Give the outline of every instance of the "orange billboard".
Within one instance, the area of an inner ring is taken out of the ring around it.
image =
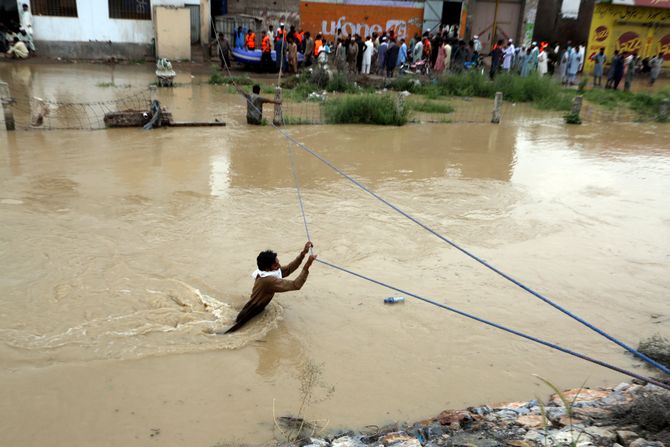
[[[336,36],[338,28],[346,35],[358,34],[364,37],[375,32],[379,34],[385,31],[393,31],[397,37],[409,39],[416,33],[421,33],[424,11],[422,2],[390,0],[313,0],[300,2],[300,12],[301,26],[304,31],[309,31],[314,35],[320,32],[327,40],[332,40]]]

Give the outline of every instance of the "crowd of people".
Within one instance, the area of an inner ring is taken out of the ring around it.
[[[19,19],[20,23],[13,22],[7,23],[0,22],[0,53],[7,57],[17,59],[26,59],[37,50],[36,49],[33,40],[32,14],[28,4],[22,4]]]
[[[392,78],[399,71],[407,73],[430,73],[461,72],[474,69],[484,72],[484,57],[490,57],[489,76],[493,79],[498,73],[510,73],[525,77],[535,74],[542,76],[558,76],[562,84],[568,86],[576,85],[578,75],[582,73],[587,59],[585,43],[574,45],[569,40],[565,46],[557,42],[533,42],[528,46],[516,46],[512,39],[497,41],[490,51],[484,51],[477,35],[467,42],[458,38],[458,26],[441,26],[435,31],[427,30],[421,35],[417,33],[409,41],[396,35],[393,30],[364,36],[358,34],[346,35],[340,28],[332,40],[328,40],[319,32],[315,36],[291,26],[288,30],[282,22],[276,30],[272,25],[258,37],[254,31],[238,28],[233,38],[233,45],[237,48],[249,50],[261,49],[261,66],[264,71],[282,70],[291,73],[296,73],[301,65],[307,68],[318,61],[331,64],[341,73],[375,74]],[[617,89],[621,80],[625,80],[624,88],[629,89],[636,73],[648,73],[652,85],[659,76],[663,63],[663,54],[641,60],[636,54],[620,55],[617,50],[608,68],[606,88]],[[603,49],[589,58],[594,62],[593,83],[595,87],[601,87],[607,60]],[[219,39],[221,61],[229,64],[232,59],[232,46],[221,33]],[[272,51],[283,56],[272,59]],[[298,54],[304,55],[304,59],[300,62]]]
[[[261,49],[261,66],[264,71],[275,71],[280,69],[293,73],[297,72],[299,66],[298,53],[304,54],[303,66],[308,67],[320,59],[325,62],[333,63],[338,71],[365,74],[376,74],[392,77],[400,70],[413,70],[412,64],[420,63],[439,73],[451,69],[455,71],[464,70],[481,64],[481,43],[476,37],[468,43],[455,37],[458,32],[457,27],[444,27],[434,34],[427,30],[423,35],[417,33],[408,41],[391,30],[380,33],[374,32],[366,37],[359,34],[347,35],[339,28],[333,39],[329,41],[319,32],[315,36],[291,26],[288,30],[281,22],[276,31],[271,24],[259,38],[253,30],[245,30],[240,26],[235,33],[233,45],[237,48],[253,51]],[[220,55],[223,64],[229,60],[233,49],[221,33],[218,42],[221,48]],[[272,59],[272,51],[283,56]]]

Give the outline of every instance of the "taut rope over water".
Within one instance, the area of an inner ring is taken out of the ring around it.
[[[305,231],[309,240],[311,240],[295,165],[290,145],[292,143],[316,158],[337,173],[377,200],[413,222],[422,228],[522,289],[555,308],[611,341],[622,347],[635,356],[658,369],[666,374],[670,375],[670,369],[652,359],[590,323],[536,291],[510,276],[420,221],[411,215],[375,193],[312,149],[298,141],[285,130],[271,122],[272,127],[280,133],[289,143],[289,156]],[[643,376],[560,346],[523,333],[507,327],[475,316],[451,307],[403,290],[328,262],[316,259],[321,263],[330,267],[379,285],[399,292],[444,309],[507,332],[596,364],[629,376],[655,385],[670,390],[670,386],[653,378]],[[226,62],[220,44],[218,49],[231,82],[240,93],[240,88],[235,81]],[[216,35],[216,30],[210,16],[210,22]]]

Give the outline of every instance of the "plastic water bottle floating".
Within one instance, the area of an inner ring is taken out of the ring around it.
[[[384,299],[384,303],[389,304],[391,304],[403,302],[405,301],[405,298],[403,297],[398,296],[394,297],[388,297]]]

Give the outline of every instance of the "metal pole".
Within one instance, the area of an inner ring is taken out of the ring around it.
[[[13,101],[10,95],[8,84],[0,81],[0,103],[3,109],[6,131],[15,131],[15,122],[11,105]]]

